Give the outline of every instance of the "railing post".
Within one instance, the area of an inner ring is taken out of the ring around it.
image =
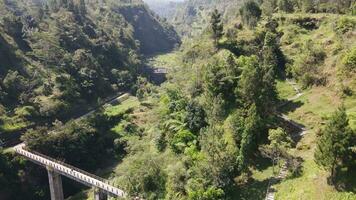
[[[60,174],[56,173],[53,169],[53,168],[47,166],[48,175],[49,181],[50,192],[51,200],[64,200],[62,184],[62,180]]]
[[[107,200],[108,198],[108,196],[102,189],[98,188],[94,188],[94,200]]]

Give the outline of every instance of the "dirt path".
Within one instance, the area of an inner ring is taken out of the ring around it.
[[[274,200],[276,191],[274,187],[273,186],[280,181],[286,178],[286,177],[288,173],[288,164],[286,161],[282,166],[277,176],[271,178],[269,182],[266,195],[265,200]],[[302,125],[290,119],[287,115],[280,113],[279,116],[287,122],[298,129],[299,130],[301,130],[294,135],[291,135],[292,139],[294,137],[301,137],[306,134],[308,130]],[[292,101],[297,99],[303,95],[303,93],[299,88],[295,82],[289,79],[287,79],[287,83],[291,85],[294,89],[296,93],[296,95],[290,98],[288,98],[288,102]],[[287,104],[283,104],[282,106],[286,105]]]

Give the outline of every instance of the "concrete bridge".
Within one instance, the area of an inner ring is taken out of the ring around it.
[[[64,200],[62,184],[61,175],[65,176],[76,181],[88,186],[94,188],[94,200],[107,200],[108,196],[115,197],[121,197],[125,198],[127,196],[125,192],[109,184],[108,181],[89,173],[69,165],[53,159],[47,156],[43,155],[39,153],[30,151],[25,148],[27,146],[23,143],[14,147],[15,152],[25,157],[31,161],[42,166],[46,167],[48,174],[51,197],[51,200]]]

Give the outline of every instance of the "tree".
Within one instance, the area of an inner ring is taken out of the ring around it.
[[[238,160],[238,167],[240,171],[245,172],[247,168],[248,164],[249,157],[251,153],[256,146],[256,139],[258,138],[258,134],[260,127],[261,120],[258,114],[256,109],[256,105],[252,104],[247,113],[247,117],[245,120],[244,125],[244,129],[242,133],[242,135],[239,152],[237,160]]]
[[[263,14],[270,17],[270,16],[274,15],[273,14],[276,10],[277,4],[277,0],[264,0],[261,6]]]
[[[278,5],[279,11],[284,11],[282,12],[290,13],[294,11],[294,6],[292,1],[290,0],[278,0]]]
[[[209,186],[211,186],[222,188],[226,188],[230,186],[233,182],[233,178],[236,177],[237,167],[237,162],[236,157],[238,149],[236,148],[230,148],[229,143],[226,138],[223,128],[215,125],[205,128],[202,130],[201,137],[199,144],[201,144],[201,151],[204,156],[204,160],[200,161],[195,167],[197,168],[192,169],[196,175],[195,178],[199,179],[203,179],[206,183],[203,188],[206,190]],[[191,188],[194,190],[199,190],[202,188]]]
[[[256,103],[260,101],[261,90],[262,86],[262,77],[263,79],[262,71],[257,60],[257,57],[254,56],[250,57],[241,56],[238,60],[238,65],[242,67],[242,71],[240,79],[238,85],[237,91],[236,91],[242,98],[243,103],[249,105]]]
[[[197,136],[192,133],[188,130],[179,130],[173,137],[170,143],[170,145],[172,149],[175,153],[183,153],[186,147],[188,147],[193,145],[197,142],[196,141]]]
[[[162,156],[146,151],[138,153],[133,156],[127,157],[117,170],[118,178],[118,182],[119,186],[125,189],[131,196],[135,196],[140,197],[144,199],[150,200],[157,199],[163,199],[164,192],[166,183],[166,174],[162,166],[163,160]]]
[[[205,127],[207,124],[206,119],[206,115],[205,111],[201,105],[194,101],[190,101],[186,107],[187,113],[185,120],[186,123],[188,128],[194,133],[198,133],[199,132],[201,128]]]
[[[281,76],[284,74],[285,65],[284,56],[277,42],[277,37],[275,33],[268,31],[265,36],[264,45],[262,49],[262,57],[263,61],[262,70],[262,76],[263,84],[261,85],[262,89],[262,99],[261,103],[262,103],[263,114],[266,115],[272,111],[273,111],[275,102],[276,102],[277,98],[276,84],[275,80],[278,75]]]
[[[278,43],[277,37],[276,33],[274,33],[270,31],[268,31],[265,36],[264,45],[262,50],[264,65],[271,65],[276,74],[281,73],[285,70],[285,59],[283,54]]]
[[[244,3],[244,4],[240,9],[240,13],[243,23],[250,27],[251,28],[256,26],[261,16],[262,12],[259,6],[256,2],[252,0],[249,0]]]
[[[223,36],[223,24],[221,19],[221,15],[217,9],[215,9],[212,14],[211,17],[211,22],[210,20],[211,26],[213,33],[212,38],[213,36],[215,46],[219,45],[218,44],[218,40]]]
[[[25,78],[16,71],[9,70],[3,81],[3,85],[8,95],[8,97],[12,98],[16,100],[21,93],[26,89],[27,81]]]
[[[312,12],[314,9],[314,0],[301,0],[301,10],[304,12]]]
[[[355,133],[350,127],[345,108],[342,105],[331,117],[325,127],[321,132],[321,136],[317,141],[317,147],[314,156],[315,161],[318,165],[327,170],[331,173],[331,182],[334,183],[337,168],[343,166],[347,161],[348,156],[346,155],[351,152],[351,147],[356,145],[354,140],[353,140]]]
[[[86,13],[86,9],[85,0],[80,0],[79,3],[79,10],[80,14],[84,16]]]
[[[278,163],[281,157],[282,156],[287,154],[287,149],[291,147],[292,140],[291,139],[287,133],[281,128],[276,128],[278,129],[270,129],[268,138],[270,142],[270,144],[260,148],[264,155],[268,157],[272,160],[273,170],[273,174],[274,172],[274,167],[276,163]]]
[[[3,23],[3,26],[5,31],[9,34],[13,36],[18,39],[22,39],[22,34],[23,24],[20,17],[13,15],[7,15],[2,18]]]

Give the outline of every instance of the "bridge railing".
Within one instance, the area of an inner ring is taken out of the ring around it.
[[[102,182],[109,184],[109,181],[98,176],[90,173],[78,168],[73,166],[50,157],[35,151],[31,150],[28,148],[24,147],[23,149],[33,154],[41,157],[51,161],[58,164],[74,170],[92,178],[96,179]]]

